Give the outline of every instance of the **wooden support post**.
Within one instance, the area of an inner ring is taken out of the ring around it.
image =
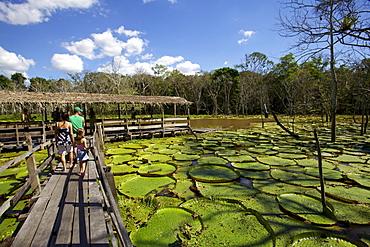
[[[18,124],[15,124],[16,132],[16,138],[17,146],[19,146],[19,137]]]
[[[30,156],[28,156],[26,160],[29,177],[37,170],[35,157],[33,152]],[[31,184],[31,187],[38,195],[41,191],[41,187],[40,182],[38,176],[37,177]],[[28,146],[28,150],[31,151],[32,149],[32,140],[30,135],[27,135],[26,138]]]
[[[114,175],[113,172],[109,171],[110,172],[106,172],[106,175],[110,189],[112,193],[116,204],[118,205],[118,199],[115,183],[114,179]],[[110,166],[109,169],[110,171]],[[108,169],[108,166],[107,167]]]
[[[45,143],[46,141],[46,136],[45,123],[46,122],[42,121],[42,143]]]
[[[174,104],[174,117],[178,116],[177,115],[177,106],[178,105]]]
[[[164,108],[162,105],[162,124],[161,122],[162,126],[162,137],[166,136],[165,135],[164,122]]]

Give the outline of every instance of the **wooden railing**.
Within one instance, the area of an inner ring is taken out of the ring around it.
[[[98,125],[94,133],[92,147],[93,145],[92,153],[95,159],[97,167],[98,172],[101,178],[102,185],[104,198],[106,205],[109,210],[111,219],[116,229],[117,234],[120,242],[122,246],[129,247],[133,246],[127,232],[122,219],[118,205],[118,203],[114,181],[113,173],[110,171],[109,167],[105,166],[104,161],[104,142],[102,126]]]
[[[39,177],[39,173],[49,165],[51,165],[55,158],[56,148],[54,144],[49,141],[37,146],[32,148],[30,136],[27,136],[29,148],[29,150],[16,158],[7,162],[0,167],[0,175],[7,169],[11,166],[18,163],[26,158],[27,167],[29,176],[27,180],[23,186],[19,190],[16,194],[8,199],[1,205],[0,210],[0,216],[2,216],[7,209],[12,206],[16,205],[21,198],[30,188],[34,190],[37,194],[41,192],[41,187]],[[34,153],[45,148],[49,149],[48,150],[48,158],[45,159],[42,164],[37,167],[35,158]]]
[[[161,136],[170,135],[174,135],[180,132],[186,132],[190,131],[190,121],[188,117],[170,117],[168,118],[143,118],[133,119],[113,120],[103,121],[97,124],[102,126],[103,130],[103,135],[105,139],[112,137],[120,138],[126,138],[131,139],[136,136],[153,136],[157,135]]]

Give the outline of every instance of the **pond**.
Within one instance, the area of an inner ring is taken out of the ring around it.
[[[261,122],[250,123],[250,127],[198,135],[198,139],[191,136],[151,139],[106,144],[106,164],[111,166],[115,176],[116,189],[119,194],[119,204],[125,225],[135,246],[307,246],[368,246],[370,242],[370,189],[369,178],[370,166],[368,162],[370,150],[369,136],[358,136],[359,127],[350,122],[344,122],[337,125],[341,130],[337,143],[330,143],[330,134],[328,126],[317,123],[313,124],[311,119],[302,118],[294,128],[301,138],[295,139],[285,133],[274,123],[266,123],[265,128],[261,128]],[[320,197],[320,186],[317,167],[317,153],[313,136],[313,127],[318,129],[321,142],[324,171],[327,208],[323,212]],[[209,120],[205,120],[199,127],[211,127],[220,126],[222,122],[217,120],[215,126],[211,125]],[[245,120],[222,121],[225,122],[237,122],[246,127]]]
[[[190,124],[191,128],[195,129],[200,128],[216,128],[229,129],[233,130],[249,128],[253,123],[262,123],[262,119],[260,118],[246,119],[234,119],[230,118],[230,119],[225,118],[223,119],[190,119]],[[274,121],[271,119],[263,119],[264,122],[269,122]]]

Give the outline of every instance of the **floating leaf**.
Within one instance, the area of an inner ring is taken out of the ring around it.
[[[317,187],[319,184],[319,179],[313,177],[308,175],[296,173],[293,173],[277,169],[272,169],[271,172],[271,176],[275,179],[289,183],[305,187]]]
[[[240,155],[236,156],[233,156],[227,157],[227,160],[230,162],[235,162],[233,163],[242,162],[254,162],[256,161],[252,156],[248,155]]]
[[[297,186],[285,183],[282,183],[273,179],[265,179],[263,180],[254,180],[253,183],[253,187],[261,191],[271,194],[279,195],[280,194],[288,192],[303,192],[302,187]]]
[[[339,157],[329,158],[332,160],[344,163],[366,163],[366,159],[361,158],[360,156],[354,155],[343,154],[341,155],[337,156]]]
[[[198,181],[205,182],[229,182],[235,180],[239,178],[239,174],[229,167],[221,165],[212,165],[204,164],[202,165],[197,165],[190,168],[189,172],[189,176],[194,179]]]
[[[370,182],[369,175],[367,174],[356,174],[348,173],[350,174],[346,174],[348,178],[356,182],[361,185],[366,187],[370,187]]]
[[[301,166],[308,167],[314,167],[318,168],[318,160],[316,159],[303,159],[301,160],[296,160],[297,164]],[[334,167],[336,166],[332,163],[324,160],[322,162],[323,168],[332,169],[336,168]]]
[[[323,168],[323,173],[324,179],[333,180],[339,180],[343,179],[342,173],[338,171],[334,170],[327,169]],[[319,177],[319,169],[317,168],[308,168],[305,173],[312,176]]]
[[[296,165],[296,163],[294,160],[286,159],[274,156],[270,156],[272,157],[257,157],[257,160],[262,163],[272,166],[289,166]]]
[[[194,213],[188,211],[182,208],[162,208],[157,211],[149,220],[147,226],[139,228],[137,231],[133,231],[130,236],[132,240],[133,245],[138,246],[145,246],[152,247],[154,243],[159,247],[161,246],[166,247],[178,241],[177,235],[184,235],[184,238],[191,238],[196,236],[198,231],[199,233],[202,229],[202,225],[201,221],[199,217],[193,217]]]
[[[113,165],[122,164],[128,162],[134,159],[135,158],[131,155],[114,155],[112,161],[111,161]]]
[[[150,162],[165,162],[170,160],[173,159],[169,156],[161,154],[146,154],[148,155],[143,155],[138,159],[145,160],[146,160]]]
[[[164,163],[152,163],[150,164],[143,165],[138,169],[138,173],[143,176],[162,176],[169,175],[173,174],[176,170],[177,168],[173,165],[168,164]]]
[[[177,153],[173,155],[173,159],[179,161],[191,161],[199,159],[200,157],[199,155],[193,154],[194,155],[179,153]]]
[[[294,237],[293,244],[292,242],[291,246],[298,247],[315,246],[328,247],[332,246],[349,247],[356,247],[357,245],[344,238],[340,236],[338,236],[325,232],[310,232],[306,233],[303,233],[298,235]]]
[[[285,210],[293,215],[305,220],[307,220],[313,223],[321,225],[334,225],[336,222],[336,220],[329,216],[324,214],[323,211],[322,204],[320,199],[315,197],[303,194],[293,193],[286,193],[278,196],[277,198],[280,204]],[[333,213],[334,209],[328,202],[327,204],[328,209]]]
[[[128,149],[122,148],[119,148],[115,149],[110,149],[106,150],[106,154],[109,155],[117,155],[132,154],[136,152],[136,150],[135,149],[131,149],[127,148]]]
[[[263,179],[267,179],[271,178],[270,173],[270,171],[266,171],[256,170],[257,171],[245,170],[241,169],[237,171],[241,174],[241,176],[252,179],[258,179],[256,180]]]
[[[139,177],[137,176],[121,184],[118,188],[119,192],[129,197],[134,198],[142,198],[149,195],[154,195],[162,193],[166,191],[175,187],[175,180],[169,177]]]
[[[270,170],[270,166],[265,164],[263,164],[259,162],[248,162],[244,163],[233,163],[232,166],[238,169],[242,169],[258,171],[266,171]]]
[[[267,221],[256,211],[245,207],[237,201],[233,200],[209,199],[202,198],[198,199],[192,199],[180,205],[193,211],[203,219],[205,229],[200,235],[187,241],[187,246],[260,246],[263,238],[263,246],[275,246],[276,241],[274,233]]]
[[[358,203],[370,203],[370,190],[368,189],[358,187],[344,186],[326,186],[325,189],[325,193],[329,196],[333,198],[347,202]]]
[[[212,156],[213,157],[203,157],[198,160],[198,164],[208,164],[221,165],[225,165],[229,162],[225,159],[220,157],[216,157]]]
[[[196,186],[199,192],[205,197],[210,197],[223,198],[241,200],[245,200],[256,195],[258,192],[257,190],[252,188],[248,188],[244,186],[241,186],[239,182],[217,183],[205,183],[197,181]]]

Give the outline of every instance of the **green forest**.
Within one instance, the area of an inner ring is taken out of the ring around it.
[[[170,71],[164,66],[153,67],[154,75],[139,73],[129,76],[116,73],[110,74],[99,72],[86,72],[75,74],[69,74],[70,79],[48,79],[37,77],[27,80],[21,73],[15,73],[9,78],[0,74],[0,90],[43,92],[69,92],[136,95],[155,96],[173,96],[182,97],[192,102],[190,113],[196,115],[204,114],[209,115],[246,115],[259,114],[267,108],[277,113],[290,115],[307,114],[318,114],[329,117],[332,97],[332,84],[328,61],[321,57],[313,57],[308,61],[299,63],[291,53],[281,58],[277,64],[270,61],[266,55],[256,52],[251,54],[246,54],[241,64],[235,66],[235,68],[225,67],[209,72],[201,72],[195,75],[185,75],[177,71]],[[341,65],[335,68],[338,82],[337,109],[337,114],[362,114],[367,115],[369,108],[370,82],[370,58],[359,61]]]

